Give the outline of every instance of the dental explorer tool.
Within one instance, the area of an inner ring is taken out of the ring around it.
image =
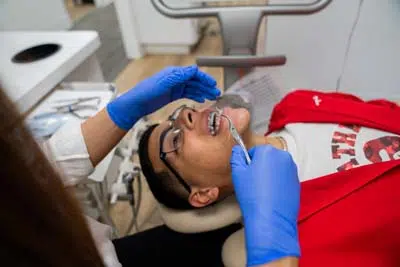
[[[245,155],[247,164],[249,165],[251,162],[251,160],[247,150],[242,139],[239,134],[233,123],[229,117],[223,114],[220,114],[220,115],[228,120],[230,133],[231,133],[234,139],[239,145],[242,149]]]

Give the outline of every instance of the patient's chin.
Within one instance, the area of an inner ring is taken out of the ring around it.
[[[241,135],[249,128],[251,117],[251,107],[250,103],[246,102],[240,95],[232,94],[225,94],[220,97],[216,102],[212,104],[212,108],[218,107],[219,109],[223,109],[225,114],[231,118],[235,126]]]
[[[232,121],[238,131],[241,135],[245,133],[249,128],[250,122],[250,113],[247,109],[243,108],[230,108],[230,107],[224,109],[224,114],[231,118]]]

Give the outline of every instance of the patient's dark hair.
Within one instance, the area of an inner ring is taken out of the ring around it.
[[[156,173],[150,160],[149,155],[149,139],[153,130],[159,125],[156,124],[149,127],[143,134],[140,140],[139,145],[139,158],[142,170],[150,189],[157,201],[167,207],[175,209],[184,210],[194,209],[195,207],[191,206],[187,199],[189,195],[175,177],[172,177],[169,173],[165,171]]]

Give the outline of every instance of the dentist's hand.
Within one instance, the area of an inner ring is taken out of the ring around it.
[[[196,65],[185,67],[168,67],[151,77],[139,83],[133,88],[108,104],[107,109],[109,116],[118,127],[125,130],[129,130],[140,118],[153,112],[167,104],[181,98],[187,98],[202,103],[207,99],[214,100],[220,95],[220,91],[216,87],[216,81],[210,76],[205,73],[200,71]]]
[[[271,146],[260,146],[250,149],[249,153],[252,160],[250,165],[246,164],[245,156],[239,146],[234,146],[231,159],[232,175],[236,197],[240,206],[244,220],[246,246],[247,254],[247,266],[265,264],[286,257],[300,257],[300,250],[298,238],[297,223],[300,198],[300,186],[297,172],[297,168],[290,154],[284,151],[276,149]]]

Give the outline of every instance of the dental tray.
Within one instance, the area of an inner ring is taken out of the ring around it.
[[[69,83],[63,83],[61,84],[35,107],[30,112],[26,118],[27,125],[32,130],[32,134],[37,138],[42,139],[46,139],[56,132],[64,123],[71,121],[82,121],[87,118],[92,116],[105,107],[109,101],[116,97],[117,90],[114,84],[108,83],[74,82]],[[72,106],[77,99],[86,99],[88,98],[93,98],[93,100],[82,101],[76,104],[80,109],[69,113],[68,108]],[[57,112],[56,106],[65,106],[62,110],[62,112]]]

